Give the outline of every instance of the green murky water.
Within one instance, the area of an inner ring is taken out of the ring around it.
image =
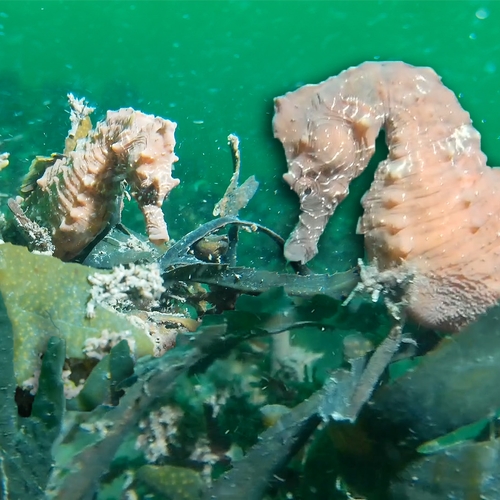
[[[489,1],[353,1],[349,2],[309,1],[4,1],[0,1],[0,149],[11,151],[11,167],[4,174],[3,191],[14,192],[33,155],[61,151],[67,127],[66,92],[86,97],[97,109],[96,116],[101,118],[106,110],[129,106],[177,121],[177,175],[182,181],[165,206],[172,235],[177,238],[200,222],[210,219],[213,206],[223,193],[232,169],[226,138],[230,132],[240,135],[244,177],[255,173],[262,186],[245,214],[287,235],[296,220],[298,204],[281,179],[286,166],[280,145],[272,138],[273,98],[306,83],[315,83],[366,60],[403,60],[413,65],[431,65],[460,97],[483,137],[484,149],[492,164],[500,164],[500,129],[498,72],[500,68],[500,3]],[[347,267],[361,250],[359,238],[352,236],[359,211],[359,188],[340,210],[323,239],[316,267],[332,266],[332,253],[339,267]],[[124,221],[140,229],[141,220],[135,207],[128,207]]]
[[[11,152],[11,165],[1,173],[0,210],[5,210],[7,197],[15,193],[33,157],[62,150],[68,126],[66,93],[85,96],[96,109],[95,119],[103,118],[105,110],[128,106],[178,122],[176,175],[181,181],[164,206],[172,237],[177,238],[212,218],[213,207],[223,194],[233,171],[226,139],[229,133],[236,133],[241,139],[242,178],[255,174],[261,184],[258,193],[242,214],[246,218],[260,222],[287,236],[298,216],[298,202],[281,178],[287,167],[280,144],[272,138],[273,98],[306,83],[316,83],[366,60],[402,60],[410,64],[432,66],[469,111],[483,138],[483,147],[491,165],[500,165],[500,3],[486,0],[440,1],[19,1],[0,0],[0,152]],[[348,269],[363,252],[362,239],[353,233],[361,210],[359,198],[369,184],[373,169],[353,183],[351,195],[339,208],[320,243],[320,253],[311,265],[316,271]],[[243,235],[239,263],[282,270],[285,264],[269,241],[253,235]],[[331,358],[340,354],[339,338],[328,338],[322,335],[306,337],[309,347],[326,354],[325,369],[332,370]],[[124,224],[140,231],[143,223],[136,205],[129,203],[124,213]],[[372,328],[371,320],[358,315],[361,330]],[[323,475],[323,461],[316,469]]]

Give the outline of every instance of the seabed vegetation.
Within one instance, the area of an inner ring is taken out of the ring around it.
[[[72,124],[63,153],[34,159],[17,198],[10,198],[2,227],[4,243],[0,245],[0,406],[0,490],[2,498],[226,500],[295,499],[399,499],[498,498],[500,483],[497,424],[500,408],[497,380],[500,376],[500,310],[496,306],[451,337],[405,323],[404,303],[396,291],[373,293],[366,301],[358,294],[366,267],[335,274],[315,274],[304,263],[283,261],[280,273],[238,264],[240,238],[262,236],[282,254],[286,241],[270,228],[239,216],[259,189],[253,176],[241,183],[239,139],[233,133],[227,138],[233,161],[233,175],[223,198],[214,206],[213,218],[174,242],[170,241],[160,208],[164,198],[179,181],[171,177],[175,123],[131,110],[112,112],[93,129],[89,118],[93,108],[69,95]],[[135,199],[144,215],[149,238],[126,228],[120,217],[126,197]],[[322,338],[322,349],[308,345],[308,337]],[[8,167],[8,153],[0,156],[0,168]],[[99,215],[92,196],[99,197]],[[339,356],[329,357],[334,344]]]

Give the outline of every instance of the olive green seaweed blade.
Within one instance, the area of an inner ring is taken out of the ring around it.
[[[2,295],[0,293],[0,335],[1,339],[0,348],[0,404],[2,409],[0,412],[0,446],[3,452],[13,444],[16,431],[17,419],[17,408],[14,401],[16,382],[14,375],[13,352],[13,330]]]
[[[135,346],[134,356],[139,357],[153,353],[153,342],[146,331],[132,324],[124,317],[97,305],[93,317],[88,316],[88,302],[91,296],[91,286],[87,278],[96,271],[80,264],[65,263],[54,257],[30,253],[26,248],[7,243],[0,245],[0,292],[4,298],[8,316],[12,324],[13,334],[13,351],[15,378],[19,386],[32,377],[39,367],[41,354],[45,351],[49,337],[54,336],[66,339],[66,357],[80,359],[85,357],[85,344],[88,339],[99,339],[108,332],[126,333]]]
[[[2,338],[2,348],[0,352],[0,403],[2,410],[0,414],[0,497],[9,499],[22,498],[39,499],[43,498],[53,461],[51,452],[54,441],[58,436],[61,428],[65,402],[61,375],[65,356],[64,340],[53,337],[49,339],[41,366],[38,392],[32,407],[32,415],[28,418],[17,417],[17,406],[15,400],[16,383],[14,374],[13,353],[13,342],[14,332],[8,317],[3,297],[0,293],[0,334]]]

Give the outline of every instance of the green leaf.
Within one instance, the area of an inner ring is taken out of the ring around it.
[[[67,410],[91,411],[101,404],[109,400],[110,385],[109,366],[109,355],[105,355],[93,369],[89,375],[82,389],[76,397],[67,402]]]
[[[43,357],[37,393],[32,408],[32,418],[38,418],[48,434],[46,438],[52,441],[56,439],[59,434],[65,406],[64,389],[62,379],[62,371],[65,359],[65,341],[57,337],[50,337],[46,351]]]
[[[123,340],[111,349],[109,354],[103,357],[91,372],[86,381],[83,388],[77,396],[67,402],[67,410],[91,411],[101,404],[108,404],[117,405],[119,397],[124,393],[119,387],[122,382],[133,375],[134,371],[134,365],[127,340]]]
[[[478,437],[490,422],[492,419],[486,418],[471,424],[461,427],[454,431],[439,438],[425,443],[418,447],[417,451],[422,454],[431,454],[439,452],[450,447]]]
[[[110,391],[111,403],[115,406],[118,402],[119,398],[123,393],[121,386],[122,382],[123,382],[134,374],[134,361],[131,355],[129,344],[126,340],[122,340],[115,346],[111,349],[109,359],[110,387]]]
[[[17,429],[17,408],[14,401],[16,386],[13,361],[13,330],[2,295],[0,293],[0,394],[0,434],[0,450],[6,450],[12,445],[15,433]]]

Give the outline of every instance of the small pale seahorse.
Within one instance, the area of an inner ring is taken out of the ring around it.
[[[500,170],[489,168],[480,147],[480,135],[473,127],[468,113],[462,109],[454,94],[442,84],[436,73],[431,68],[417,68],[401,62],[369,62],[345,71],[317,85],[307,85],[275,100],[274,134],[283,144],[288,163],[288,171],[283,178],[299,196],[301,207],[299,222],[286,243],[285,256],[291,261],[308,262],[317,252],[317,243],[330,217],[347,194],[350,181],[363,171],[374,152],[376,139],[381,129],[385,129],[389,157],[378,166],[373,183],[361,202],[365,211],[358,224],[358,232],[364,235],[367,260],[375,267],[381,281],[391,275],[395,282],[406,282],[403,299],[409,316],[421,324],[438,329],[455,331],[500,299]]]
[[[89,115],[94,110],[69,94],[72,127],[66,141],[65,154],[35,160],[21,190],[23,197],[18,199],[20,208],[28,219],[48,230],[55,250],[54,255],[64,260],[69,260],[74,257],[106,227],[113,214],[121,210],[121,197],[124,181],[128,185],[143,214],[149,239],[157,245],[169,240],[161,206],[164,200],[171,190],[178,185],[179,180],[172,178],[172,165],[178,159],[174,152],[176,123],[128,108],[107,112],[105,119],[92,128]]]

